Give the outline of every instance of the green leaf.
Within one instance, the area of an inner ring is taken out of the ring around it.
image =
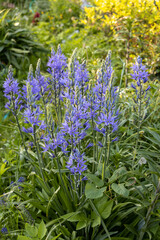
[[[3,175],[5,172],[6,171],[10,168],[6,168],[5,169],[6,165],[5,163],[1,165],[0,170],[0,175]]]
[[[50,240],[54,240],[58,239],[58,236],[59,238],[62,234],[61,232],[60,234]]]
[[[47,231],[46,227],[43,221],[39,224],[38,229],[38,237],[41,239],[44,237]]]
[[[129,195],[129,190],[124,187],[124,182],[123,184],[119,184],[113,183],[111,186],[114,191],[118,194],[123,195],[121,196],[128,197]]]
[[[25,227],[26,233],[31,237],[36,237],[38,233],[38,229],[34,226],[31,225],[27,223],[26,222]]]
[[[104,184],[103,180],[98,178],[96,175],[89,173],[85,174],[85,176],[89,179],[98,187],[102,187]]]
[[[110,216],[113,205],[113,200],[108,200],[108,197],[107,196],[103,196],[103,197],[94,201],[94,203],[98,211],[102,218],[106,219],[107,218]]]
[[[82,221],[88,220],[87,219],[84,213],[78,212],[72,212],[67,214],[66,214],[62,216],[62,218],[67,220],[71,222]]]
[[[109,200],[111,201],[108,201],[104,204],[99,207],[98,210],[102,217],[104,219],[108,218],[110,216],[113,205],[113,200]]]
[[[95,219],[93,221],[91,227],[92,225],[92,228],[96,227],[96,226],[101,224],[101,220],[100,216],[98,216],[96,215]]]
[[[114,173],[109,180],[109,182],[113,182],[117,180],[118,179],[123,177],[123,178],[127,176],[123,176],[127,173],[127,171],[125,167],[122,167],[114,171]]]
[[[10,49],[10,50],[15,52],[18,53],[29,53],[29,51],[21,49],[13,48]]]
[[[152,132],[152,130],[148,128],[147,130],[151,133],[149,134],[153,134],[151,135],[158,141],[156,142],[160,144],[160,136],[154,129]]]
[[[30,240],[32,239],[26,236],[23,236],[19,235],[17,240]]]
[[[99,198],[103,196],[103,193],[106,189],[106,187],[100,188],[102,189],[97,189],[95,185],[90,183],[87,183],[85,189],[85,194],[88,199],[94,199]]]
[[[0,53],[4,48],[4,46],[0,46]]]
[[[85,221],[80,221],[77,223],[76,230],[79,230],[85,228],[87,226],[87,222]]]

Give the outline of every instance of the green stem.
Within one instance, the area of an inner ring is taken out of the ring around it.
[[[33,126],[33,133],[34,139],[34,143],[36,147],[37,156],[38,158],[38,162],[40,170],[41,175],[44,182],[45,182],[45,181],[42,169],[42,165],[41,160],[42,160],[40,154],[39,153],[39,149],[37,141],[36,132],[36,126]]]
[[[141,119],[141,113],[142,99],[141,100],[142,96],[142,89],[141,80],[140,83],[140,90],[139,95],[140,93],[139,99],[140,101],[138,111],[138,121],[137,136],[136,143],[134,151],[133,161],[132,168],[134,167],[135,163],[136,156],[138,148],[139,138],[139,133],[142,122]]]
[[[93,158],[94,160],[92,166],[92,172],[94,175],[95,169],[96,155],[96,140],[94,126],[93,116],[92,118],[92,125],[93,139]]]
[[[110,143],[110,137],[108,133],[107,140],[107,147],[108,145],[107,154],[106,166],[108,166],[110,154],[110,145],[111,141]]]
[[[106,166],[108,165],[110,153],[110,139],[109,134],[106,134],[105,143],[105,154],[103,162],[102,171],[102,179],[104,182],[105,178],[105,174]]]
[[[15,116],[18,127],[21,137],[24,147],[26,153],[29,160],[29,155],[27,149],[23,136],[21,128],[19,122],[18,118],[16,113],[15,112]]]
[[[48,127],[47,113],[47,109],[46,108],[44,96],[43,96],[41,92],[44,108],[45,114],[45,122]]]

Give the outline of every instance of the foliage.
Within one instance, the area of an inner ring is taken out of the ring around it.
[[[0,34],[1,42],[1,64],[1,69],[5,68],[7,64],[8,65],[11,64],[17,68],[18,69],[23,68],[21,67],[29,61],[29,60],[28,56],[32,54],[36,54],[34,53],[43,49],[42,48],[39,44],[34,42],[29,33],[28,30],[20,26],[21,23],[19,21],[19,16],[14,15],[11,19],[8,19],[7,16],[9,14],[9,10],[4,10],[6,11],[1,11],[1,36]]]
[[[48,46],[54,45],[56,40],[56,36],[69,28],[71,28],[75,27],[75,23],[79,17],[80,11],[80,3],[77,1],[66,1],[62,0],[58,1],[57,0],[55,1],[50,1],[50,8],[47,12],[43,11],[41,11],[41,18],[39,24],[32,29],[37,35],[39,41],[45,43],[47,47]],[[42,29],[42,32],[39,31],[39,29]],[[76,29],[73,30],[72,28],[71,32],[72,32]]]
[[[150,70],[153,76],[159,76],[158,64],[159,58],[159,20],[160,22],[159,15],[159,1],[125,1],[127,0],[121,1],[98,1],[94,0],[96,1],[92,1],[93,6],[89,8],[85,7],[85,14],[82,18],[82,22],[87,29],[97,29],[97,31],[103,31],[106,37],[111,36],[109,41],[113,42],[114,46],[115,46],[114,51],[119,54],[122,59],[126,58],[126,68],[125,81],[127,86],[128,78],[128,70],[130,66],[129,62],[139,55],[144,58],[146,58],[147,66],[152,66]]]
[[[1,91],[2,89],[2,80],[4,80],[6,76],[8,69],[9,64],[12,64],[16,69],[16,73],[19,78],[19,79],[23,79],[29,67],[29,65],[34,59],[33,55],[34,56],[39,56],[39,52],[46,52],[42,46],[41,44],[35,42],[33,37],[27,27],[24,27],[23,20],[22,21],[20,20],[21,16],[19,15],[21,14],[16,11],[12,10],[2,10],[0,13],[0,44],[1,42],[0,51],[0,74],[1,78],[0,85]]]
[[[59,47],[56,54],[53,50],[47,64],[48,68],[46,77],[40,72],[40,60],[34,74],[31,66],[27,80],[24,84],[22,90],[18,87],[18,83],[14,78],[12,69],[10,68],[4,87],[7,100],[6,107],[12,112],[18,127],[13,135],[21,136],[21,140],[16,139],[12,146],[12,155],[6,155],[9,166],[5,162],[6,171],[2,174],[1,181],[5,183],[5,177],[16,170],[16,176],[10,176],[13,182],[4,189],[4,194],[1,198],[3,210],[1,217],[1,228],[7,228],[8,233],[2,234],[3,238],[20,239],[35,239],[43,224],[45,239],[98,239],[158,239],[160,229],[159,216],[159,181],[160,177],[159,154],[160,137],[158,115],[160,105],[159,98],[159,82],[151,83],[149,89],[147,71],[139,57],[133,67],[132,78],[133,83],[131,88],[123,89],[115,86],[110,53],[94,77],[89,75],[84,62],[80,63],[77,59],[75,51],[68,62]],[[13,156],[18,167],[9,164]],[[6,147],[11,145],[13,137],[11,136]],[[12,226],[10,217],[16,220]],[[145,105],[149,96],[149,104]],[[8,213],[13,212],[9,217]]]
[[[23,240],[38,239],[43,239],[46,234],[46,232],[47,230],[45,225],[43,221],[37,226],[39,227],[35,227],[27,223],[25,225],[26,236],[20,236],[19,234],[18,239],[19,240]]]

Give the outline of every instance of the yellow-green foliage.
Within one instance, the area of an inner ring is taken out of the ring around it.
[[[142,0],[129,0],[131,1],[123,0],[92,0],[92,7],[85,8],[85,14],[81,21],[87,29],[96,27],[99,31],[103,31],[107,36],[112,33],[113,39],[115,42],[117,50],[121,57],[125,57],[127,61],[132,60],[136,56],[140,54],[143,58],[148,58],[148,65],[152,64],[152,68],[151,73],[155,74],[156,73],[158,74],[159,49],[160,25],[160,1]]]
[[[93,2],[95,6],[90,8],[85,8],[86,15],[88,18],[90,22],[95,23],[95,21],[100,20],[101,20],[101,26],[109,25],[114,30],[120,19],[125,17],[129,18],[131,21],[135,22],[141,19],[145,25],[145,27],[147,23],[151,25],[151,28],[147,31],[154,33],[158,31],[156,30],[160,30],[160,24],[159,26],[160,16],[159,11],[160,5],[160,1],[156,2],[149,0],[129,0],[131,1],[123,0],[111,0],[113,1],[107,0],[94,0]]]

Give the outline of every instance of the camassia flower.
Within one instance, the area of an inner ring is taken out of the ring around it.
[[[29,71],[27,79],[24,84],[22,90],[23,88],[23,97],[26,103],[28,104],[28,103],[32,105],[34,103],[38,100],[40,100],[45,94],[48,90],[48,82],[45,78],[45,77],[41,75],[40,70],[40,59],[37,64],[36,73],[35,71],[35,76],[34,78],[32,65],[30,65]]]
[[[20,111],[22,108],[22,101],[20,100],[21,98],[21,93],[19,89],[19,85],[16,79],[14,79],[13,74],[12,66],[10,66],[9,69],[9,71],[6,79],[3,85],[4,89],[4,95],[8,100],[8,101],[5,106],[7,109],[11,110],[14,115],[17,111],[20,106]]]
[[[44,120],[41,120],[41,116],[43,115],[43,111],[41,110],[39,105],[37,101],[38,101],[42,98],[44,94],[47,90],[47,84],[44,79],[40,74],[40,71],[39,66],[37,67],[36,72],[36,78],[34,78],[33,73],[32,66],[30,66],[30,70],[29,71],[27,80],[24,86],[23,87],[24,107],[25,108],[24,111],[23,115],[24,123],[29,124],[28,128],[23,127],[22,130],[27,133],[34,133],[34,129],[36,126],[36,128],[44,130],[46,127]]]
[[[148,91],[151,87],[150,86],[146,86],[145,84],[148,80],[149,74],[146,67],[142,63],[142,58],[138,57],[136,62],[132,67],[133,73],[131,74],[131,78],[136,81],[136,84],[131,83],[131,87],[135,90],[135,96],[137,97],[133,98],[133,99],[136,104],[140,105],[140,101],[142,104],[142,100],[144,104],[147,103],[148,103],[149,99],[147,96]]]
[[[113,69],[111,65],[111,54],[109,53],[106,59],[103,63],[101,68],[98,73],[98,77],[97,82],[93,89],[93,92],[95,95],[96,102],[99,108],[100,111],[102,107],[105,102],[106,98],[106,91],[110,89],[108,88],[111,88],[111,83],[112,79]]]
[[[140,55],[137,59],[137,62],[131,67],[133,71],[133,74],[131,74],[132,79],[133,79],[137,81],[137,87],[138,85],[139,87],[142,82],[145,83],[149,80],[148,79],[149,74],[147,70],[146,65],[145,67],[142,63],[142,58],[140,58]]]
[[[34,127],[36,126],[40,129],[44,130],[46,127],[46,126],[43,120],[40,120],[41,113],[42,114],[44,113],[41,111],[39,106],[37,105],[35,105],[34,108],[30,107],[30,106],[26,108],[23,115],[24,119],[24,123],[26,123],[30,125],[30,127],[26,129],[27,128],[23,127],[22,130],[27,133],[33,133],[34,131]]]
[[[84,61],[81,65],[78,60],[75,60],[74,64],[74,68],[75,74],[74,73],[75,79],[75,86],[78,86],[80,91],[82,95],[83,98],[84,94],[88,88],[89,76],[89,74],[86,68],[85,62]]]
[[[87,165],[85,164],[86,162],[83,158],[84,154],[80,154],[79,150],[77,149],[73,149],[73,150],[69,158],[69,162],[68,160],[66,167],[67,168],[71,171],[71,174],[75,175],[73,174],[77,174],[82,175],[83,172],[87,170]]]
[[[62,124],[62,125],[61,129],[63,133],[66,138],[66,140],[72,147],[77,145],[86,135],[86,131],[89,127],[90,126],[88,122],[84,122],[84,124],[82,124],[82,123],[77,115],[78,114],[76,110],[75,111],[73,110],[70,116],[69,112],[68,114],[66,114],[65,120]],[[79,114],[81,115],[80,112]]]
[[[48,78],[48,82],[50,86],[50,92],[54,94],[54,101],[55,107],[58,107],[58,103],[59,97],[62,101],[62,99],[61,95],[63,90],[68,84],[68,77],[66,57],[62,54],[60,46],[59,46],[56,54],[54,50],[51,51],[51,56],[47,64],[48,68],[48,72],[49,72],[51,76]]]
[[[72,68],[71,66],[72,71],[70,74],[70,81],[67,87],[65,92],[63,92],[63,98],[65,99],[64,102],[66,102],[66,111],[64,121],[62,124],[61,130],[66,138],[66,140],[73,150],[80,141],[86,136],[86,132],[90,126],[88,118],[88,115],[89,103],[84,93],[85,93],[87,87],[86,85],[88,81],[88,73],[85,67],[85,65],[81,65],[76,59],[72,63]]]
[[[58,148],[60,148],[65,155],[67,153],[66,149],[68,145],[67,141],[65,139],[64,135],[62,131],[57,130],[57,132],[55,133],[50,134],[52,133],[50,133],[42,138],[44,143],[44,146],[42,146],[44,152],[51,151],[53,151],[53,155],[51,156],[54,156],[54,151]]]
[[[4,234],[8,234],[8,231],[6,227],[4,227],[1,229],[1,233]]]
[[[104,135],[106,135],[109,128],[110,132],[114,132],[118,130],[118,123],[117,119],[118,117],[118,113],[117,111],[117,115],[114,116],[111,112],[107,113],[108,112],[104,111],[102,113],[101,111],[99,118],[98,116],[98,121],[95,122],[99,125],[100,125],[104,126],[102,128],[96,127],[96,130],[100,132]]]
[[[111,65],[111,54],[109,53],[98,74],[98,77],[97,82],[93,89],[93,98],[92,96],[93,101],[91,104],[91,110],[94,111],[94,116],[93,120],[95,125],[95,130],[103,134],[103,136],[109,135],[117,131],[118,129],[118,118],[119,112],[116,108],[117,91],[117,87],[114,87],[113,84],[112,77],[113,73],[113,69]],[[112,139],[112,141],[118,140],[117,139],[117,138]]]

